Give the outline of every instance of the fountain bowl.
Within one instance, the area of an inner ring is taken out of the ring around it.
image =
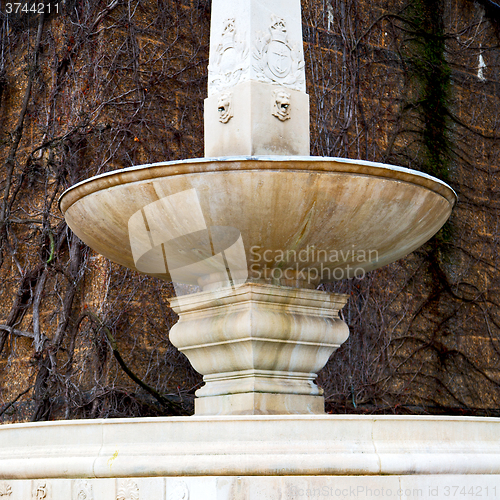
[[[208,158],[150,164],[111,172],[77,183],[61,196],[60,207],[71,229],[88,245],[111,260],[128,268],[167,280],[198,286],[204,290],[220,288],[234,281],[250,281],[305,288],[315,288],[321,283],[362,276],[367,272],[398,260],[419,247],[436,233],[448,219],[457,200],[455,192],[445,183],[423,173],[399,167],[364,161],[336,158],[271,156]],[[213,257],[226,249],[225,260]],[[225,272],[231,268],[232,276]]]

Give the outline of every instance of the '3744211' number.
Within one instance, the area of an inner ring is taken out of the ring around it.
[[[21,14],[23,13],[28,14],[30,13],[35,14],[44,14],[59,13],[59,3],[53,3],[55,4],[41,2],[37,3],[21,3],[15,2],[13,3],[6,3],[6,14]]]

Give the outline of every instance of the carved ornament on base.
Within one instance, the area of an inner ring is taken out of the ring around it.
[[[136,482],[130,479],[125,479],[120,485],[117,495],[117,500],[139,500],[140,497],[139,492],[139,488]]]
[[[0,497],[6,497],[11,495],[12,494],[12,490],[10,486],[7,482],[3,481],[1,481],[0,484]]]

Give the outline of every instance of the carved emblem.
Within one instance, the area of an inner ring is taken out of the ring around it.
[[[287,92],[281,89],[273,91],[273,96],[274,101],[273,110],[273,116],[277,117],[279,120],[283,122],[291,118],[290,117],[291,95]]]
[[[0,483],[0,497],[7,496],[9,496],[13,493],[9,484],[3,481],[1,482]]]
[[[50,484],[45,481],[37,481],[33,483],[32,498],[34,500],[48,500],[51,498],[50,493]]]
[[[232,93],[228,92],[223,92],[220,96],[218,102],[219,121],[222,123],[228,123],[230,119],[234,116],[232,109]]]
[[[249,61],[247,43],[238,39],[235,18],[230,18],[224,21],[222,34],[220,42],[215,50],[215,54],[209,66],[209,87],[210,93],[217,93],[227,88],[234,86],[239,83],[244,73],[248,71],[250,66]]]
[[[117,496],[117,500],[139,500],[140,496],[139,495],[139,489],[137,483],[130,479],[125,479],[122,483],[118,491]]]
[[[170,488],[169,486],[169,491],[168,500],[189,500],[189,490],[187,484],[183,481],[178,481]]]
[[[80,480],[75,485],[75,493],[74,498],[77,500],[94,500],[93,492],[92,489],[92,485],[88,481]]]
[[[253,66],[258,80],[265,82],[277,83],[301,91],[305,91],[305,74],[304,70],[305,62],[300,52],[290,45],[285,20],[273,15],[270,30],[270,34],[264,36],[257,40]]]

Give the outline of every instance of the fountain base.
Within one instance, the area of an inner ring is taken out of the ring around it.
[[[312,396],[288,394],[280,394],[248,392],[250,393],[233,394],[218,396],[198,398],[195,401],[195,414],[200,416],[207,415],[267,415],[290,414],[324,414],[324,396]]]
[[[500,494],[500,419],[489,418],[417,416],[291,415],[254,416],[189,417],[61,421],[0,426],[0,495],[10,500],[183,500],[250,500],[326,498],[373,500],[383,498],[408,500],[466,498],[498,499]]]
[[[180,321],[170,330],[170,340],[189,360],[195,369],[204,376],[205,385],[196,392],[195,415],[280,414],[313,414],[324,413],[323,391],[314,382],[317,372],[324,367],[330,356],[348,337],[348,327],[338,316],[347,299],[346,295],[256,283],[245,283],[240,285],[178,297],[171,300],[171,306],[180,316]]]

